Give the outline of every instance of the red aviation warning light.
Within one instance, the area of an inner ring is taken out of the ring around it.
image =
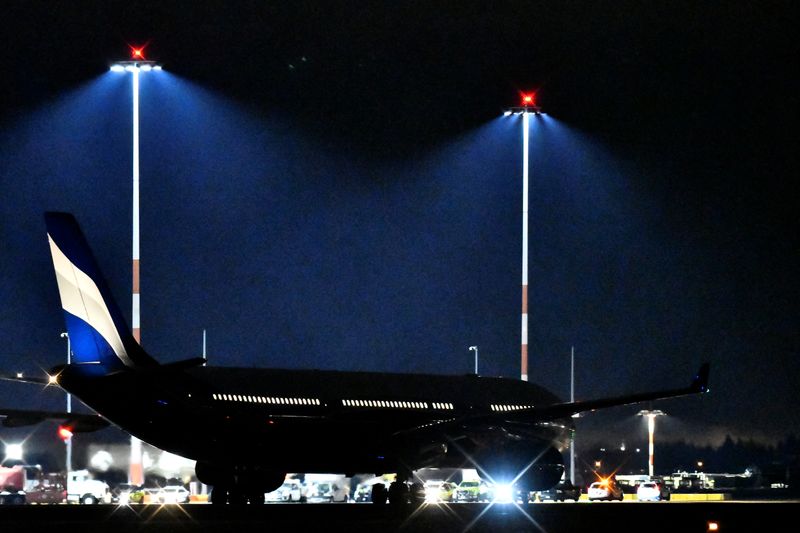
[[[72,438],[73,434],[72,429],[68,426],[60,425],[57,432],[59,437],[62,441],[67,442]]]
[[[141,48],[131,47],[131,59],[136,60],[143,60],[145,59],[144,52],[144,48]]]
[[[535,106],[535,93],[523,93],[521,96],[521,104],[524,108],[525,107]]]
[[[539,115],[543,113],[540,107],[536,103],[536,92],[519,92],[519,93],[520,102],[519,106],[509,108],[503,111],[504,116],[527,114],[534,114]]]

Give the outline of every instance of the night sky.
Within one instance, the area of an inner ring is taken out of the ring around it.
[[[35,373],[64,361],[63,321],[41,214],[46,210],[68,210],[78,216],[124,312],[130,315],[131,77],[107,71],[110,61],[127,58],[128,45],[147,45],[145,54],[164,63],[164,72],[141,74],[142,340],[146,350],[163,362],[200,355],[202,330],[207,327],[209,357],[214,365],[463,374],[474,368],[469,345],[479,345],[481,374],[519,376],[521,245],[521,118],[502,116],[503,107],[518,105],[520,90],[534,90],[547,115],[531,120],[530,379],[568,398],[570,346],[576,347],[576,396],[583,399],[685,385],[702,362],[711,361],[711,395],[658,403],[669,416],[659,421],[660,438],[718,444],[726,435],[772,442],[800,431],[798,328],[797,139],[797,13],[790,2],[174,2],[2,2],[0,72],[0,370]],[[645,437],[638,407],[615,409],[579,420],[579,430],[617,440]],[[64,396],[0,382],[3,407],[60,409]]]

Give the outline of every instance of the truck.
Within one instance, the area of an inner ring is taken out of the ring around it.
[[[61,503],[66,500],[66,490],[63,476],[59,474],[44,474],[40,466],[36,465],[18,465],[10,467],[0,467],[0,505],[19,505],[28,503],[39,504],[54,504]]]
[[[88,470],[79,470],[69,472],[67,478],[67,502],[84,504],[111,503],[111,493],[107,483],[92,478]]]
[[[349,482],[344,475],[322,474],[305,474],[305,480],[307,487],[307,501],[312,502],[347,502],[349,499]]]

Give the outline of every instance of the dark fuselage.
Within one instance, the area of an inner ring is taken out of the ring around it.
[[[427,466],[452,467],[465,466],[472,459],[501,453],[506,444],[519,448],[525,442],[533,449],[563,449],[567,444],[571,422],[504,421],[504,416],[524,408],[539,407],[559,402],[555,396],[534,384],[505,378],[353,372],[198,367],[176,371],[133,371],[86,379],[80,369],[73,366],[63,371],[59,382],[96,411],[125,430],[162,449],[203,462],[258,466],[287,472],[393,472],[401,465],[415,469]]]

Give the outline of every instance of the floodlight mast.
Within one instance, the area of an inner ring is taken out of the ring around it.
[[[72,470],[72,442],[70,437],[65,442],[66,455],[65,460],[65,466],[68,473]],[[71,341],[68,332],[62,332],[60,335],[61,338],[65,338],[67,342],[67,365],[71,364]],[[71,404],[71,393],[66,393],[66,412],[70,415],[72,411]]]
[[[140,311],[140,259],[139,236],[139,72],[158,71],[162,69],[161,65],[155,61],[145,59],[143,49],[131,47],[131,60],[114,62],[109,69],[114,72],[128,72],[132,74],[133,99],[133,114],[132,179],[133,183],[132,248],[132,333],[137,342],[141,344]],[[131,454],[129,474],[129,483],[141,486],[144,482],[141,442],[138,438],[131,436]]]
[[[664,416],[667,414],[660,410],[654,410],[650,409],[648,410],[642,410],[637,414],[640,416],[646,417],[648,422],[648,449],[649,453],[648,460],[648,474],[651,479],[654,475],[654,444],[655,418],[658,416]]]
[[[522,93],[521,98],[521,106],[512,107],[505,110],[504,115],[508,116],[521,114],[523,118],[523,183],[522,232],[522,300],[521,323],[521,377],[522,381],[528,381],[528,291],[528,246],[529,174],[529,120],[530,114],[542,114],[541,108],[535,104],[535,93]]]

